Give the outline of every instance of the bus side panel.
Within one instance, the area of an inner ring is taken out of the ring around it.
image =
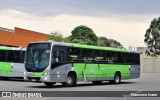
[[[99,68],[99,64],[86,64],[83,72],[84,72],[84,74],[88,81],[97,80],[99,80],[100,76],[101,78],[101,73]]]
[[[12,73],[11,63],[7,62],[0,62],[0,76],[6,76],[6,77],[10,74]]]
[[[64,64],[62,65],[61,65],[51,69],[51,81],[54,82],[66,82],[67,80],[67,75],[69,71],[72,71],[72,64]]]
[[[82,80],[84,76],[84,72],[83,72],[85,67],[85,63],[73,63],[73,69],[77,74],[77,78],[81,80],[81,78]]]
[[[73,63],[74,69],[74,70],[77,74],[78,80],[83,81],[87,81],[102,80],[113,80],[114,76],[116,71],[120,71],[122,79],[124,79],[129,78],[130,74],[129,67],[129,65],[125,65],[111,64],[91,64],[79,63],[75,63],[74,65]]]
[[[23,63],[12,63],[12,74],[10,74],[7,76],[14,77],[23,77],[24,76],[25,68]]]
[[[102,75],[101,74],[100,70],[99,69],[99,65],[98,64],[84,63],[74,63],[73,65],[74,67],[73,68],[76,73],[77,73],[77,77],[78,81],[88,81],[99,80],[99,77],[100,79]]]
[[[106,79],[110,79],[109,80],[114,78],[115,72],[119,71],[121,74],[122,79],[125,78],[129,77],[130,74],[129,69],[129,65],[125,65],[111,64],[100,64],[100,69],[102,73],[102,76],[108,78]]]
[[[135,78],[139,78],[140,76],[140,65],[130,65],[130,79]]]

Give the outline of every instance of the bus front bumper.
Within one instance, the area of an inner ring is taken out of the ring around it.
[[[50,81],[50,76],[48,75],[38,76],[34,76],[30,73],[32,72],[28,72],[24,74],[24,79],[32,81],[43,82],[50,82],[51,80]]]

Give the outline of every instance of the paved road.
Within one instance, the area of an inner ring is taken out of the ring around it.
[[[142,73],[140,78],[137,79],[123,80],[121,84],[117,85],[110,84],[107,82],[105,82],[100,85],[94,85],[91,83],[83,82],[79,82],[77,86],[75,87],[62,87],[61,84],[57,84],[50,88],[46,87],[43,83],[30,82],[26,82],[22,80],[0,80],[0,91],[160,91],[160,73]],[[108,99],[107,97],[103,98],[97,98],[93,97],[91,98],[83,98],[85,100],[91,99],[94,100],[99,99],[104,100]],[[109,98],[110,99],[113,100],[122,99],[128,100],[128,97],[123,97],[125,98]],[[73,100],[77,99],[78,100],[82,99],[82,97],[80,98],[67,98],[68,99]],[[59,100],[61,99],[66,100],[66,98],[60,98],[56,98],[54,99]],[[155,100],[159,100],[160,98],[155,98],[155,97],[151,100],[157,99]],[[150,100],[151,98],[148,97],[144,99],[146,100],[146,99]],[[53,98],[44,98],[47,99],[52,100]],[[133,97],[129,99],[131,99],[136,100]],[[138,99],[143,99],[142,97],[140,98],[135,98]]]

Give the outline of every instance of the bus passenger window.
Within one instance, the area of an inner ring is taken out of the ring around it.
[[[80,49],[76,48],[69,48],[68,51],[68,61],[71,62],[75,62],[73,61],[77,62],[81,62],[82,60],[81,56],[80,53],[81,55]]]
[[[52,53],[52,63],[57,62],[59,62],[58,55],[58,51],[56,51]]]
[[[53,56],[52,61],[55,62],[61,63],[64,62],[64,52],[62,51],[55,51],[54,56],[52,53]]]

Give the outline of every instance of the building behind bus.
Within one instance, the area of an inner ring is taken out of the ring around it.
[[[9,46],[19,46],[26,47],[30,41],[31,42],[42,41],[47,40],[48,36],[47,34],[42,33],[29,30],[16,27],[15,26],[14,30],[1,27],[0,28],[0,45]]]

